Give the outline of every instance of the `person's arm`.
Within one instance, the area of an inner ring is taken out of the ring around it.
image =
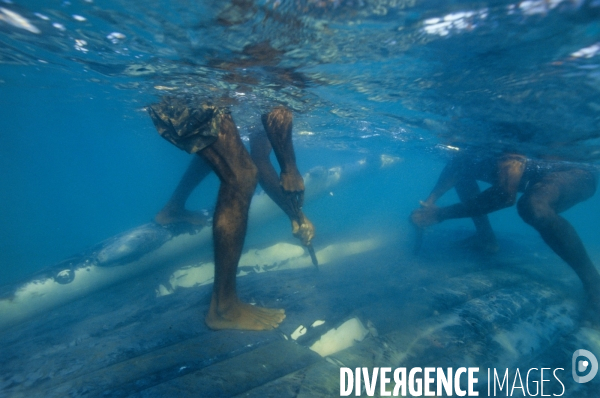
[[[295,154],[292,139],[292,117],[290,111],[282,107],[278,107],[268,114],[262,116],[262,120],[267,136],[274,151],[281,170],[280,181],[281,186],[286,193],[297,195],[296,199],[297,205],[301,208],[303,203],[304,187],[304,182],[300,173],[297,168]]]
[[[503,156],[498,162],[498,182],[469,201],[445,207],[439,209],[438,218],[442,221],[449,219],[481,216],[511,206],[515,204],[519,186],[525,167],[525,158],[519,155]]]
[[[259,181],[263,189],[288,216],[292,224],[292,232],[305,246],[309,246],[314,236],[314,226],[302,211],[304,192],[304,181],[297,168],[292,139],[292,116],[289,110],[282,107],[278,107],[268,114],[262,116],[262,120],[266,134],[255,132],[251,135],[250,143],[252,156],[259,171]],[[279,178],[269,158],[271,149],[273,149],[281,169],[281,174]]]
[[[456,185],[460,168],[464,166],[462,163],[464,159],[454,158],[445,166],[433,189],[426,200],[421,202],[421,206],[434,206],[437,200]]]
[[[498,173],[497,183],[479,194],[471,200],[444,207],[426,206],[416,210],[411,215],[411,219],[414,224],[420,227],[424,227],[442,222],[449,219],[475,217],[490,213],[512,205],[515,203],[519,185],[524,172],[526,159],[522,156],[518,155],[510,155],[499,158],[497,167]]]
[[[250,135],[250,147],[252,159],[257,167],[259,183],[268,196],[283,210],[290,219],[295,219],[297,215],[291,204],[290,200],[284,192],[280,183],[279,177],[273,165],[270,160],[270,155],[272,147],[266,135],[263,131],[253,131]]]

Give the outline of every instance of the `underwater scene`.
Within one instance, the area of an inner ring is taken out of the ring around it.
[[[0,160],[2,168],[0,206],[0,397],[320,397],[361,396],[600,397],[600,195],[596,194],[600,167],[600,0],[170,0],[0,0]]]

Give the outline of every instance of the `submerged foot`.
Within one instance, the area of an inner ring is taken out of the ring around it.
[[[231,329],[246,330],[270,330],[278,327],[286,316],[284,310],[280,309],[271,309],[253,306],[239,301],[233,305],[229,305],[225,310],[218,310],[215,300],[212,300],[209,311],[205,319],[206,324],[213,330]]]
[[[155,222],[163,226],[171,224],[182,223],[187,223],[199,226],[205,226],[209,224],[210,217],[207,213],[192,211],[185,209],[176,209],[165,207],[155,217]]]

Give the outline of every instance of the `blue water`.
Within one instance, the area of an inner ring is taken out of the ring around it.
[[[12,284],[120,232],[150,221],[168,199],[191,157],[167,143],[157,133],[144,108],[164,95],[196,95],[230,107],[243,138],[264,110],[281,103],[294,110],[296,151],[300,171],[377,158],[382,154],[402,158],[401,164],[364,175],[331,196],[307,204],[305,209],[317,228],[315,244],[332,241],[341,231],[357,233],[408,227],[408,214],[427,196],[449,156],[447,145],[495,150],[515,149],[530,157],[579,162],[596,167],[600,154],[600,1],[418,1],[410,0],[312,1],[266,0],[232,3],[217,1],[45,1],[7,0],[0,2],[0,167],[0,285]],[[598,234],[600,199],[598,195],[563,214],[576,228],[595,263],[600,264]],[[500,241],[540,238],[511,208],[489,216]],[[214,208],[218,180],[210,175],[188,201],[188,208]],[[469,220],[447,222],[444,227],[463,232],[473,230]],[[554,258],[549,248],[535,246],[541,257]],[[453,204],[458,198],[451,192],[439,204]],[[273,228],[289,228],[282,218]]]
[[[592,161],[596,159],[598,91],[597,47],[600,29],[596,2],[485,2],[462,4],[458,2],[281,2],[258,2],[243,13],[238,8],[215,2],[191,3],[144,3],[42,2],[5,2],[4,9],[21,15],[30,25],[4,17],[0,22],[2,64],[1,68],[4,184],[8,189],[2,189],[2,240],[0,278],[8,283],[117,232],[150,219],[165,200],[188,159],[160,140],[142,108],[166,93],[186,92],[238,102],[232,108],[242,132],[268,104],[284,103],[296,110],[296,131],[314,131],[312,136],[297,136],[298,158],[304,169],[322,162],[318,152],[330,150],[325,158],[346,160],[351,152],[403,156],[405,151],[417,151],[439,166],[437,143],[456,143],[499,147],[516,146],[526,154]],[[198,204],[209,208],[214,196],[198,194]],[[270,50],[256,55],[248,47],[268,43]],[[401,189],[402,200],[419,188]]]

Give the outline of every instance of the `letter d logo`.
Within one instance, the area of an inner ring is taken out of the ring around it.
[[[598,363],[597,359],[594,354],[589,351],[583,349],[579,349],[574,352],[572,359],[572,375],[575,381],[579,383],[586,383],[593,379],[597,373],[598,369]],[[588,368],[591,363],[591,368],[589,372],[586,376],[579,376],[578,373],[584,373]],[[584,357],[588,360],[582,360],[578,361],[578,357]]]

